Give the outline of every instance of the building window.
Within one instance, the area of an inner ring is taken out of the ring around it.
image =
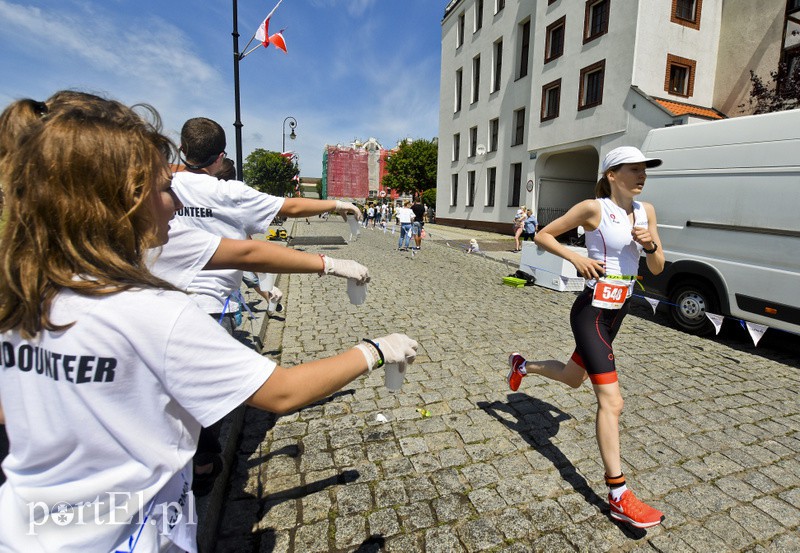
[[[474,21],[474,32],[476,32],[482,28],[483,22],[484,0],[476,0],[475,4]]]
[[[522,144],[524,140],[525,118],[525,107],[514,111],[514,133],[511,146],[514,146]]]
[[[458,188],[458,174],[451,174],[451,197],[450,206],[457,206]]]
[[[784,50],[784,60],[779,66],[779,73],[778,86],[780,86],[782,90],[787,90],[787,87],[800,78],[800,48],[796,47],[795,48]],[[800,0],[796,0],[798,4],[800,4]]]
[[[604,76],[605,60],[600,61],[581,70],[580,79],[579,104],[577,109],[581,110],[602,104]]]
[[[559,117],[561,86],[561,79],[559,79],[543,86],[542,91],[541,121],[545,121]]]
[[[584,38],[584,44],[599,37],[607,33],[608,29],[610,5],[610,0],[587,0],[585,11]]]
[[[693,95],[693,90],[696,65],[696,61],[668,54],[667,57],[667,65],[665,79],[665,89],[668,93],[684,97],[689,97]]]
[[[496,14],[503,10],[505,6],[505,0],[495,0],[495,8],[494,13]]]
[[[477,144],[478,130],[477,126],[470,128],[469,133],[469,157],[474,157],[477,153]]]
[[[520,199],[522,176],[522,163],[511,164],[511,176],[509,200],[509,207],[516,207],[520,205]]]
[[[473,73],[472,77],[472,87],[471,102],[473,103],[477,102],[479,98],[480,84],[480,55],[473,58],[472,69]]]
[[[460,48],[464,44],[465,21],[465,16],[463,12],[458,16],[456,33],[456,49]]]
[[[546,34],[545,57],[545,63],[546,63],[563,55],[565,30],[566,15],[547,27]]]
[[[489,121],[489,151],[494,152],[498,150],[499,134],[499,118],[496,118]]]
[[[452,159],[452,161],[459,161],[460,155],[460,132],[453,135]]]
[[[702,4],[702,0],[672,0],[671,22],[697,30],[700,28],[700,19]]]
[[[514,110],[514,134],[511,138],[511,146],[517,146],[525,141],[525,108]]]
[[[462,103],[463,72],[462,68],[456,71],[455,82],[455,91],[454,112],[457,113],[461,111]]]
[[[503,48],[503,42],[502,39],[494,43],[493,54],[494,52],[494,61],[493,70],[494,72],[492,82],[492,92],[498,91],[500,89],[501,81],[502,58]]]
[[[487,179],[486,202],[486,206],[491,207],[495,205],[495,198],[496,178],[497,172],[496,167],[491,167],[487,169]]]
[[[474,206],[475,191],[476,183],[476,171],[468,171],[468,187],[467,206]]]
[[[800,0],[789,0],[787,7],[787,13],[791,13],[799,9],[800,9]]]
[[[517,73],[517,79],[527,76],[528,72],[530,39],[530,20],[529,20],[519,25],[519,63]]]

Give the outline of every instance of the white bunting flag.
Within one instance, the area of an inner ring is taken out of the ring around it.
[[[754,346],[757,346],[759,341],[763,336],[766,331],[769,327],[759,324],[749,322],[745,322],[746,328],[750,335],[754,343]]]
[[[713,323],[717,335],[719,334],[724,318],[723,316],[706,312],[705,314],[708,319]]]
[[[655,298],[645,297],[646,300],[650,305],[653,311],[653,314],[656,314],[656,309],[660,302],[659,300]]]

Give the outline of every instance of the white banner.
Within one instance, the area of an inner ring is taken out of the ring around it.
[[[725,316],[710,313],[706,312],[705,314],[708,319],[713,323],[717,336],[719,333]]]
[[[756,347],[768,328],[767,326],[749,322],[745,322],[747,331],[748,331],[753,341]]]

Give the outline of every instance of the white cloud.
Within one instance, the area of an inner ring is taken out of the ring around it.
[[[192,46],[180,29],[162,19],[143,17],[114,19],[85,4],[61,6],[57,9],[44,9],[0,0],[0,20],[4,21],[3,47],[6,51],[17,50],[34,59],[40,72],[46,66],[48,74],[61,76],[60,82],[69,82],[78,87],[111,90],[114,96],[128,100],[149,101],[161,108],[177,105],[179,99],[215,96],[223,92],[224,83],[217,71],[192,51]],[[30,86],[20,78],[21,89]],[[3,88],[10,88],[8,77]]]

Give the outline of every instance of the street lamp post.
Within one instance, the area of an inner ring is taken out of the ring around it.
[[[290,139],[294,140],[296,137],[295,129],[297,125],[297,122],[295,118],[291,116],[289,116],[284,119],[283,123],[282,132],[282,153],[286,152],[285,142],[286,138],[286,124],[288,121],[291,132],[290,135]]]

